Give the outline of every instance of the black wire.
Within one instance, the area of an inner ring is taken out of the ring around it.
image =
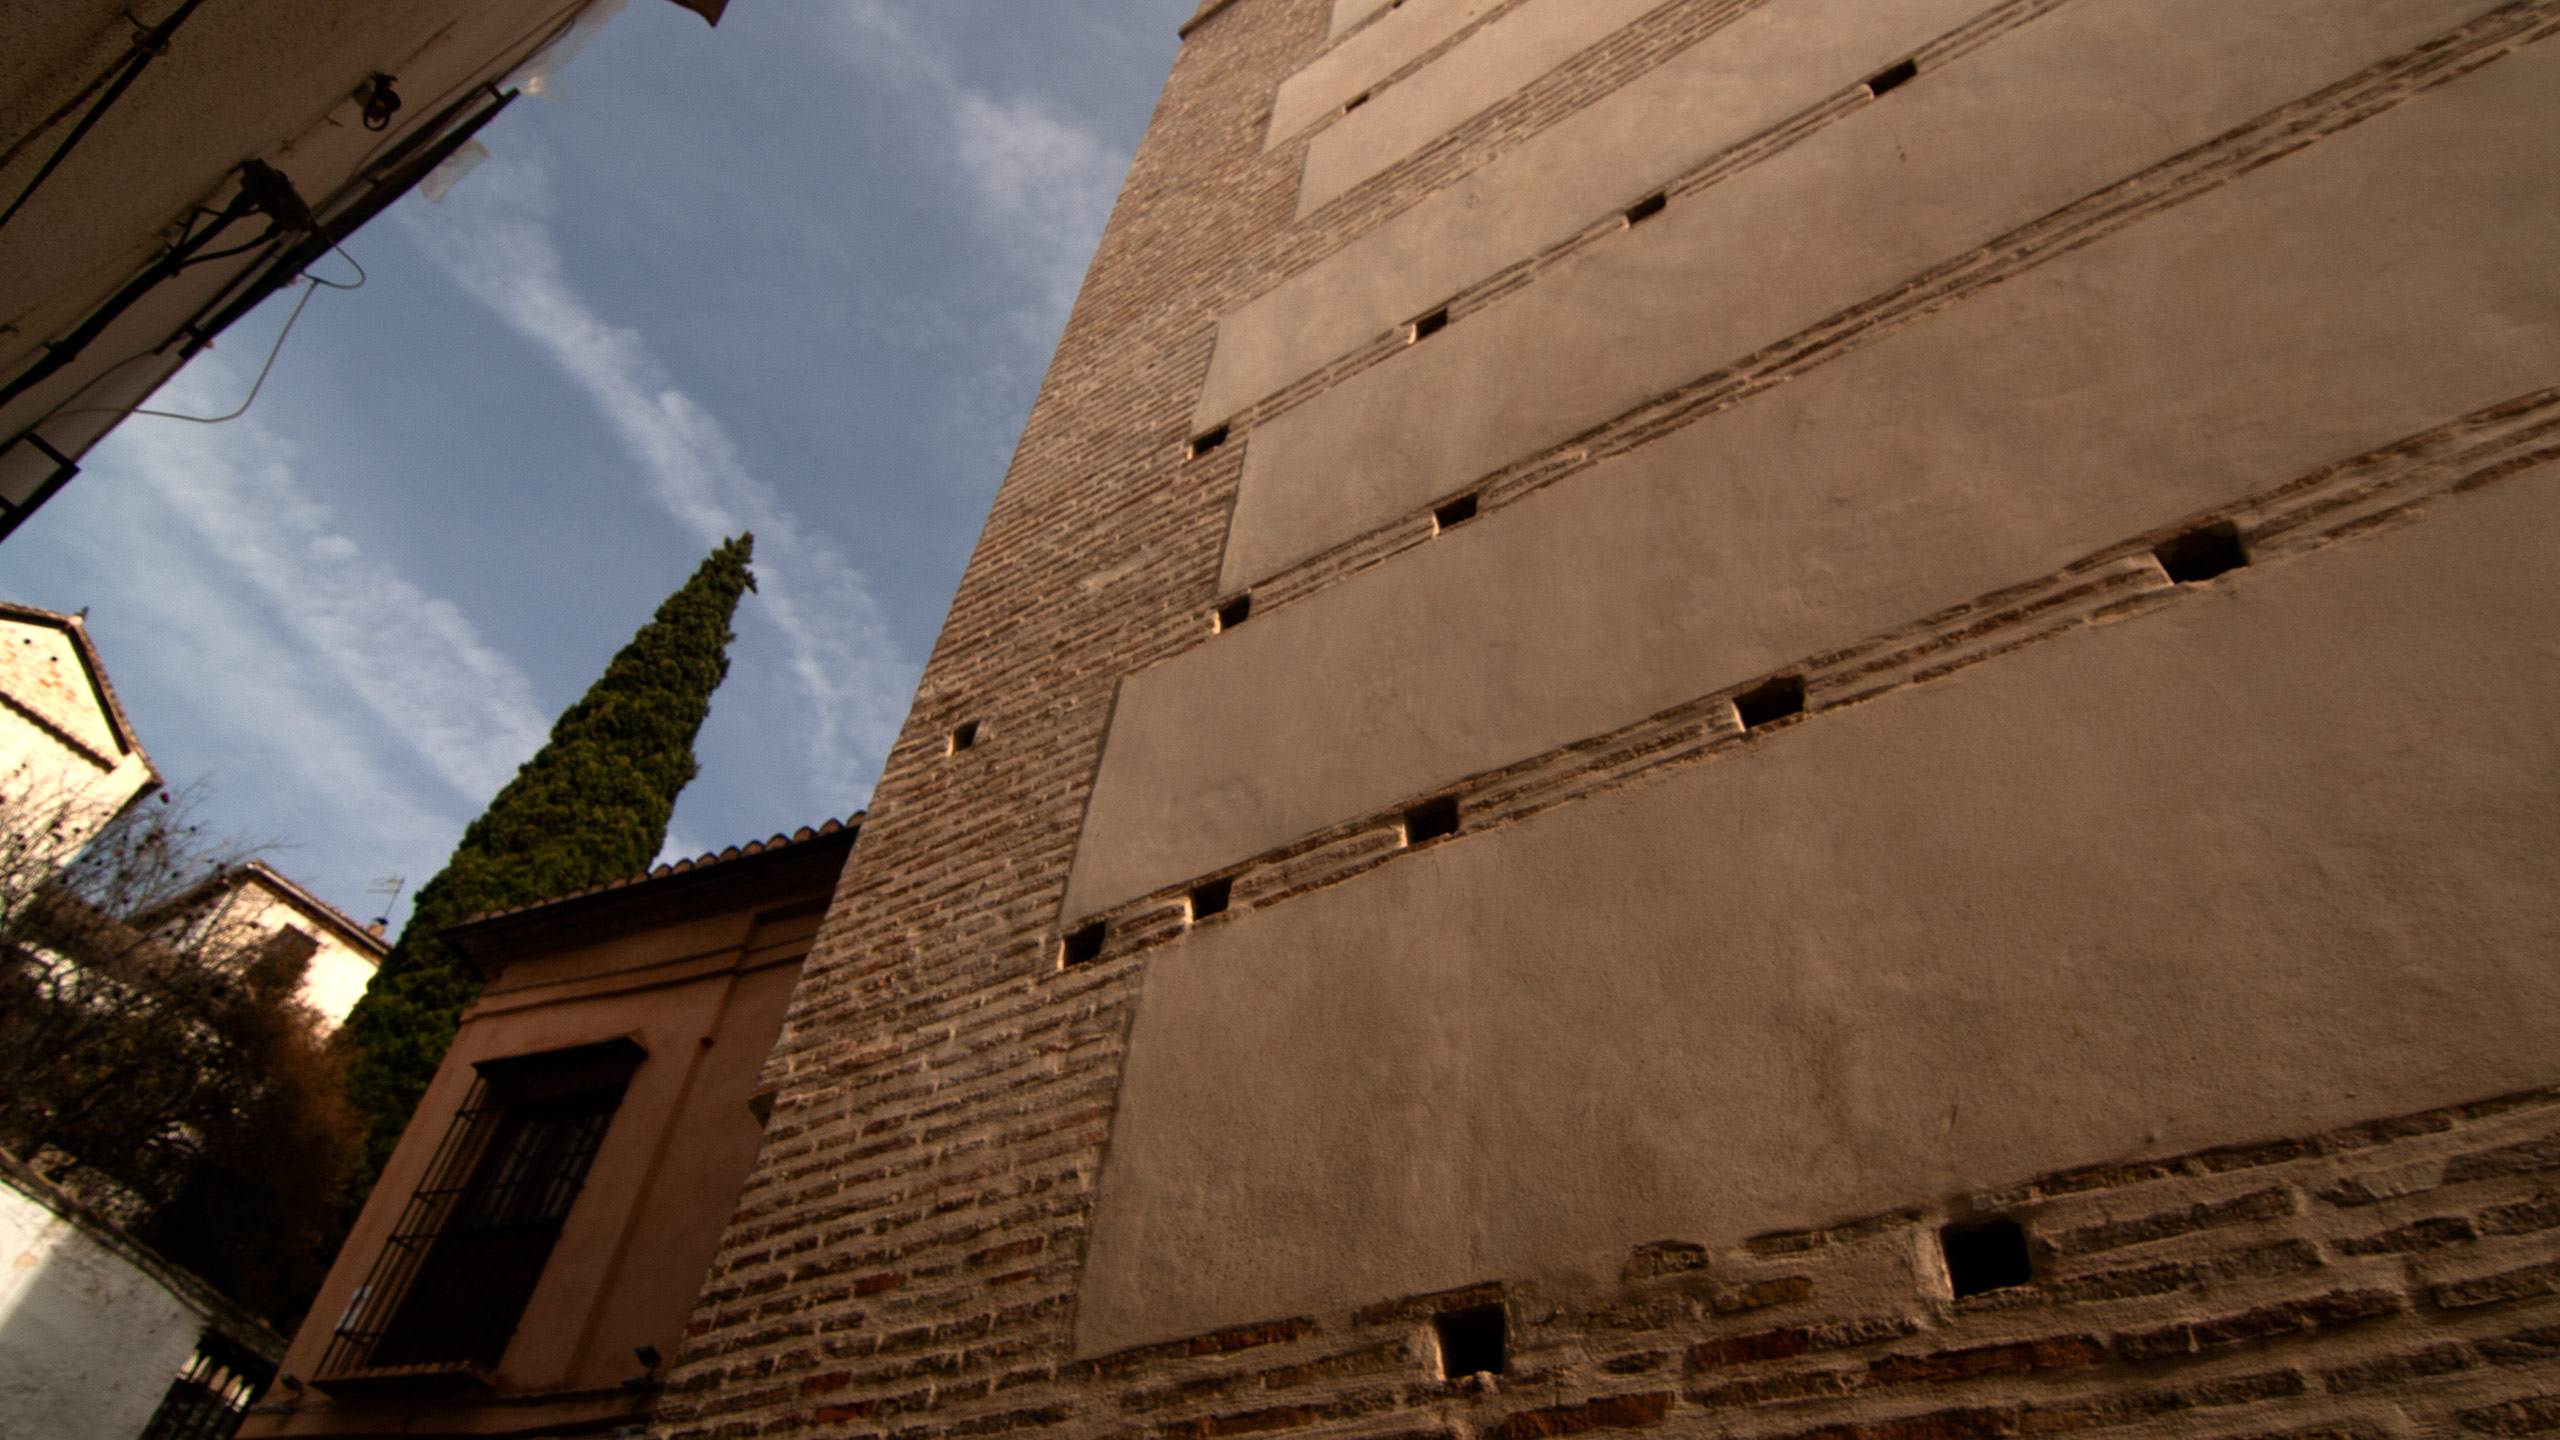
[[[361,289],[368,282],[369,276],[363,267],[335,241],[331,239],[329,248],[356,270],[357,279],[351,284],[327,281],[304,270],[302,277],[318,285],[337,290],[352,290]]]
[[[36,422],[37,426],[57,418],[83,414],[113,413],[122,416],[145,416],[205,424],[219,424],[244,415],[257,398],[295,324],[318,288],[353,290],[362,288],[369,278],[360,263],[333,241],[330,248],[356,270],[358,279],[352,284],[328,281],[306,271],[301,277],[307,284],[269,350],[246,397],[233,411],[214,417],[198,417],[177,412],[131,407],[86,407],[78,409],[58,409]],[[159,351],[159,346],[122,360],[101,373],[100,379],[132,362]]]
[[[73,362],[84,349],[145,294],[181,269],[195,248],[211,242],[223,229],[254,212],[245,192],[234,199],[209,227],[172,247],[94,312],[77,328],[60,340],[45,343],[43,354],[16,377],[0,387],[1,407]]]
[[[204,0],[184,0],[177,11],[134,41],[123,70],[0,216],[0,227],[5,227],[154,59],[166,51],[171,36]]]
[[[203,424],[219,424],[245,414],[259,394],[299,316],[319,287],[328,283],[306,275],[304,291],[279,332],[258,372],[248,393],[234,410],[219,416],[203,417],[137,407],[125,410],[124,415],[165,418]]]
[[[256,239],[235,247],[194,256],[184,262],[179,268],[181,270],[212,261],[232,257],[270,244],[280,232],[280,227],[271,226],[268,232]]]

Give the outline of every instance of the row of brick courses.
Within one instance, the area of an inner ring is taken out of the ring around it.
[[[1950,1302],[1926,1273],[1939,1212],[1902,1212],[1720,1248],[1673,1240],[1634,1248],[1614,1294],[1575,1297],[1496,1282],[1214,1332],[1075,1363],[1019,1369],[1007,1378],[1038,1397],[948,1423],[893,1420],[995,1395],[993,1378],[897,1389],[893,1380],[968,1373],[966,1359],[925,1364],[874,1380],[882,1394],[843,1399],[858,1372],[833,1369],[800,1382],[827,1395],[810,1422],[910,1440],[1034,1429],[1200,1440],[1246,1435],[1473,1437],[1506,1440],[1711,1423],[1761,1436],[2029,1435],[2167,1424],[2183,1435],[2525,1433],[2560,1378],[2560,1277],[2544,1242],[2483,1232],[2429,1251],[2357,1249],[2384,1207],[2424,1206],[2441,1216],[2481,1215],[2554,1182],[2536,1147],[2560,1135],[2560,1094],[2539,1094],[2284,1142],[2117,1167],[2118,1184],[2092,1185],[2087,1170],[1949,1202],[1945,1213],[1978,1213],[1984,1201],[2005,1200],[2039,1240],[2037,1280],[2017,1290]],[[1436,1376],[1428,1328],[1436,1316],[1500,1300],[1518,1328],[1506,1374],[1458,1382]],[[2070,1282],[2123,1257],[2178,1268],[2187,1292],[2075,1295]],[[2316,1197],[2359,1175],[2415,1171],[2440,1178],[2391,1200],[2340,1204]],[[2140,1239],[2094,1251],[2053,1241],[2144,1221]],[[1625,1381],[1676,1363],[1686,1379],[1678,1391]],[[1804,1315],[1776,1326],[1759,1316],[1775,1309]],[[2272,1251],[2309,1263],[2256,1264]],[[2221,1223],[2170,1223],[2203,1212]]]
[[[1206,357],[1213,300],[1197,288],[1239,246],[1287,221],[1293,175],[1259,156],[1253,77],[1281,74],[1321,39],[1320,7],[1296,3],[1281,26],[1203,33],[1187,49],[1112,225],[875,799],[878,820],[820,940],[767,1080],[781,1090],[773,1124],[656,1422],[662,1434],[756,1434],[866,1426],[881,1434],[993,1435],[1060,1424],[1059,1373],[1089,1198],[1130,1013],[1132,974],[1049,975],[1047,939],[1117,674],[1175,643],[1193,607],[1131,605],[1129,594],[1206,590],[1214,573],[1227,497],[1198,470],[1169,462]],[[962,718],[981,724],[978,746],[946,756],[943,737]]]
[[[1621,45],[1298,225],[1291,223],[1301,147],[1259,150],[1269,89],[1322,45],[1322,0],[1239,0],[1196,31],[1167,90],[899,740],[767,1079],[781,1091],[773,1123],[653,1426],[661,1437],[834,1434],[914,1440],[1014,1433],[1317,1434],[1361,1440],[1705,1425],[1701,1348],[1773,1332],[1767,1315],[1802,1310],[1807,1350],[1846,1356],[1925,1340],[1892,1393],[1921,1408],[1892,1434],[1979,1423],[2084,1428],[2117,1399],[1986,1400],[1960,1411],[1924,1399],[1942,1387],[2113,1386],[2124,1363],[1922,1376],[1932,1357],[2192,1323],[2368,1288],[2408,1298],[2365,1323],[2286,1331],[2155,1363],[2196,1369],[2164,1393],[2189,1406],[2327,1403],[2346,1393],[2322,1381],[2246,1399],[2255,1352],[2289,1345],[2371,1394],[2457,1395],[2464,1426],[2531,1424],[2539,1390],[2512,1378],[2548,1364],[2530,1320],[2560,1287],[2532,1217],[2548,1204],[2532,1165],[2390,1194],[2128,1243],[2179,1283],[2118,1296],[2042,1281],[2027,1302],[1967,1306],[1926,1298],[1920,1212],[1732,1249],[1658,1245],[1603,1302],[1494,1288],[1515,1317],[1515,1373],[1475,1388],[1436,1376],[1426,1303],[1277,1321],[1094,1360],[1069,1359],[1075,1275],[1140,971],[1122,960],[1055,974],[1055,917],[1117,677],[1202,640],[1242,447],[1187,460],[1188,421],[1219,314],[1672,52],[1713,6],[1667,3]],[[2190,1156],[2111,1176],[2053,1177],[2017,1200],[2084,1228],[2117,1221],[2104,1207],[2126,1190],[2166,1192],[2150,1214],[2221,1202],[2222,1161]],[[2337,1246],[2349,1213],[2388,1220],[2355,1236],[2387,1234],[2433,1217],[2395,1212],[2463,1184],[2502,1189],[2441,1246],[2352,1256]],[[1741,1409],[1771,1435],[1853,1423],[1818,1411],[1873,1405],[1855,1396]],[[2467,1368],[2364,1353],[2451,1320]],[[2330,1166],[2343,1151],[2318,1139],[2229,1169]],[[2356,1148],[2386,1151],[2496,1121],[2485,1112]],[[2426,1269],[2534,1244],[2533,1263]],[[980,745],[951,756],[944,738],[963,719],[984,726]],[[1789,1360],[1770,1353],[1713,1362],[1752,1375]],[[2094,1309],[2126,1317],[2105,1327],[2040,1322]],[[2239,1258],[2281,1247],[2302,1265],[2256,1266]],[[1675,1368],[1689,1377],[1680,1393],[1637,1378]],[[1350,837],[1336,848],[1375,860],[1375,837]],[[2541,1143],[2504,1135],[2481,1156]],[[2389,1277],[2327,1283],[2350,1266]],[[2215,1248],[2246,1231],[2256,1249]]]

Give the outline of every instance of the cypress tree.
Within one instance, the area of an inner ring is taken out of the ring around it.
[[[458,1028],[459,1013],[481,989],[480,976],[443,934],[474,914],[526,904],[640,872],[656,857],[678,793],[698,771],[691,744],[725,675],[731,618],[743,591],[753,589],[751,533],[721,544],[615,657],[589,692],[558,718],[548,740],[468,827],[444,869],[420,887],[404,930],[344,1028],[356,1051],[348,1086],[371,1131],[357,1201],[387,1160]]]

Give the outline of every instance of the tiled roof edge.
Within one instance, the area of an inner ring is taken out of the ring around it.
[[[110,680],[83,621],[79,617],[15,602],[0,601],[0,618],[50,626],[66,633],[71,639],[89,679],[104,702],[113,732],[122,748],[140,757],[150,778],[136,799],[159,788],[165,780],[144,748]]]
[[[390,946],[388,939],[356,921],[334,905],[318,896],[262,860],[253,858],[243,864],[233,873],[238,876],[254,871],[264,876],[294,898],[313,909],[379,958],[388,953]]]
[[[843,820],[828,819],[816,827],[804,827],[788,835],[778,834],[764,840],[658,865],[651,870],[512,907],[476,913],[462,923],[468,925],[533,911],[583,897],[636,886],[717,865],[796,846],[847,831],[858,831],[868,812],[859,811]]]

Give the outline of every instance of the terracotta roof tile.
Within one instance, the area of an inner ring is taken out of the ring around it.
[[[767,840],[731,846],[724,851],[663,863],[650,870],[519,905],[475,914],[463,923],[468,924],[542,908],[574,898],[624,888],[792,846],[851,830],[858,830],[868,812],[857,812],[843,820],[830,819],[815,828],[805,826],[789,835],[776,834]]]

